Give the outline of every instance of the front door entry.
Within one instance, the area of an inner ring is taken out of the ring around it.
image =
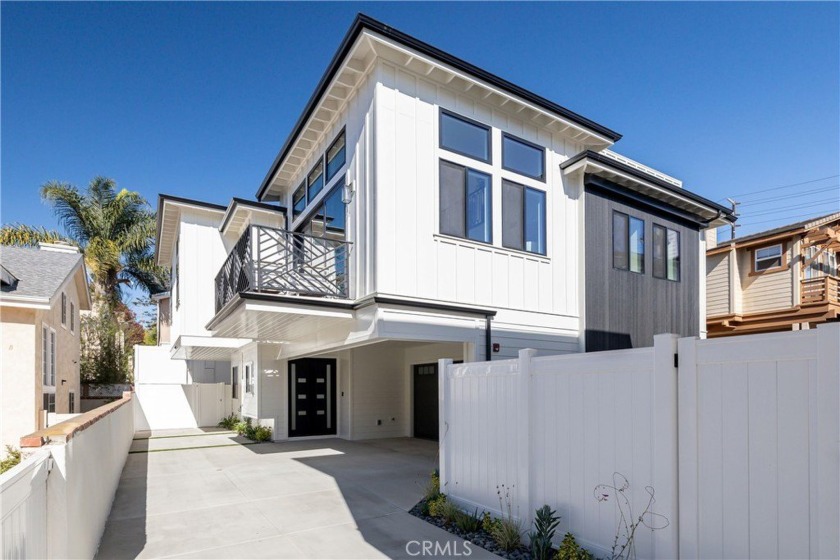
[[[306,358],[289,362],[289,436],[294,437],[336,434],[336,359]]]
[[[439,439],[438,426],[439,422],[438,415],[439,406],[438,383],[438,367],[437,363],[414,365],[413,371],[414,389],[414,437],[435,440]]]

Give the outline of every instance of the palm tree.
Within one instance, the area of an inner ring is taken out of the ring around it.
[[[85,193],[81,193],[75,186],[55,181],[48,182],[41,187],[41,198],[50,204],[65,232],[66,236],[53,231],[19,224],[8,225],[0,229],[0,244],[32,246],[40,242],[68,241],[81,249],[91,276],[94,296],[109,304],[121,302],[123,287],[127,285],[138,287],[151,294],[165,290],[166,278],[163,269],[154,265],[155,215],[144,198],[138,193],[123,189],[118,191],[114,180],[96,176],[90,183]]]

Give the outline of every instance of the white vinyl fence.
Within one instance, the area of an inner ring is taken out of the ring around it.
[[[194,383],[188,384],[135,385],[135,394],[138,402],[135,411],[135,422],[137,431],[207,427],[215,427],[222,418],[230,414],[234,407],[238,413],[238,401],[231,399],[231,386],[223,383]]]
[[[840,325],[830,323],[815,330],[704,340],[659,334],[651,348],[536,358],[531,350],[521,351],[519,359],[455,365],[444,359],[440,366],[441,490],[466,506],[496,512],[506,509],[508,493],[513,514],[529,525],[535,509],[547,503],[561,515],[558,539],[570,530],[583,545],[600,555],[608,553],[616,533],[616,510],[613,502],[597,502],[594,496],[595,485],[613,482],[613,472],[622,473],[630,482],[629,496],[636,516],[648,503],[647,485],[656,492],[652,511],[668,519],[668,527],[655,531],[644,529],[637,533],[636,550],[639,558],[771,558],[840,557],[840,505]]]

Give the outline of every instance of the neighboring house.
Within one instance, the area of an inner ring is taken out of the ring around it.
[[[706,253],[707,265],[707,300],[706,305],[708,337],[809,328],[820,322],[837,320],[840,309],[840,280],[838,276],[838,253],[840,249],[840,212],[738,238],[718,245],[711,244]]]
[[[730,211],[683,188],[680,181],[608,150],[621,136],[601,125],[365,16],[358,16],[257,192],[258,203],[235,198],[226,206],[160,195],[156,263],[171,269],[171,357],[186,361],[195,378],[214,362],[213,380],[231,382],[241,398],[241,414],[274,426],[274,438],[332,435],[353,439],[400,436],[438,437],[437,360],[513,359],[526,346],[548,354],[647,346],[660,331],[694,336],[703,333],[704,230],[735,220]],[[228,378],[219,372],[229,362]]]
[[[2,342],[2,388],[0,400],[0,422],[2,426],[2,445],[17,445],[21,437],[46,426],[47,413],[80,413],[80,311],[90,310],[91,304],[83,257],[76,248],[68,245],[43,243],[39,248],[0,247],[0,269],[2,273],[2,289],[0,293],[0,326]]]

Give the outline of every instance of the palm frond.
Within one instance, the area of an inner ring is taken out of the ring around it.
[[[91,229],[89,211],[89,206],[83,197],[73,185],[56,181],[51,181],[41,186],[41,195],[44,200],[51,204],[54,212],[70,238],[76,240],[79,245],[84,247],[90,239],[90,233]]]
[[[34,247],[43,242],[50,243],[63,242],[78,246],[74,240],[70,239],[58,232],[53,230],[49,230],[42,226],[29,226],[24,224],[17,223],[4,225],[0,230],[0,245],[6,245],[26,247]]]

